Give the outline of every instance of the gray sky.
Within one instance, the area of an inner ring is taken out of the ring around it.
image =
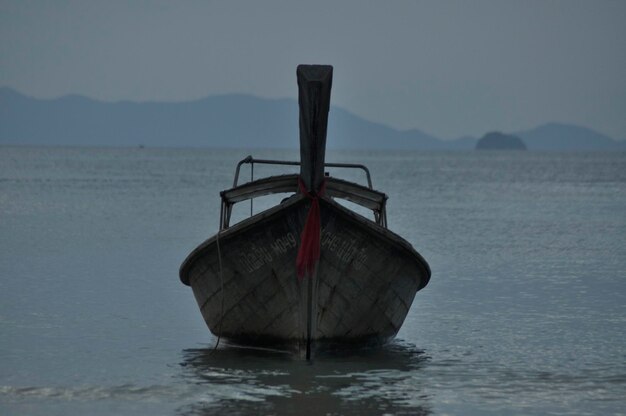
[[[511,132],[551,121],[574,123],[596,129],[615,138],[626,138],[626,1],[324,1],[64,1],[0,1],[0,86],[9,86],[34,97],[52,97],[74,93],[105,100],[182,101],[219,93],[248,93],[264,97],[296,97],[295,67],[300,63],[327,63],[335,66],[332,102],[364,117],[402,129],[416,128],[446,139],[468,134],[478,136],[495,129]]]

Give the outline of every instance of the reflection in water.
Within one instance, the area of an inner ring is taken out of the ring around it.
[[[197,415],[232,414],[310,414],[375,415],[387,413],[398,414],[429,415],[429,399],[424,393],[418,373],[429,357],[413,346],[397,341],[382,348],[352,351],[336,351],[319,354],[312,363],[295,359],[291,356],[276,351],[247,349],[228,346],[214,351],[210,349],[192,349],[183,351],[182,376],[185,382],[204,392],[195,403],[180,409],[180,414]]]

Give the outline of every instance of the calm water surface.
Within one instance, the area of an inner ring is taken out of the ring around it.
[[[429,262],[434,273],[430,285],[419,293],[395,342],[383,349],[328,353],[307,364],[278,352],[244,350],[224,345],[212,353],[215,340],[205,327],[190,289],[178,282],[178,267],[191,249],[216,231],[219,217],[219,191],[232,185],[235,163],[249,152],[198,150],[31,148],[0,147],[0,415],[130,414],[161,415],[270,414],[544,415],[626,414],[626,153],[352,153],[330,152],[329,161],[366,163],[372,171],[375,187],[389,194],[389,228],[405,236]],[[296,152],[254,151],[256,157],[297,159]],[[270,205],[272,200],[255,202],[256,212]],[[257,166],[254,175],[270,174],[270,168]]]

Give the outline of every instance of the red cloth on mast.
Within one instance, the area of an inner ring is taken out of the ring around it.
[[[319,191],[314,195],[308,192],[302,180],[299,177],[299,186],[301,193],[312,200],[311,206],[308,212],[304,227],[301,233],[301,242],[296,261],[296,266],[298,279],[301,280],[306,276],[312,276],[316,265],[320,257],[321,218],[320,217],[319,197],[323,196],[325,190],[326,180],[323,181]]]

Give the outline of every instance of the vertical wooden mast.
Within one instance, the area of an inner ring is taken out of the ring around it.
[[[326,140],[332,81],[333,67],[328,65],[298,65],[297,70],[297,76],[299,91],[299,118],[301,167],[300,176],[305,186],[310,193],[315,194],[321,185],[324,177],[324,171]]]

